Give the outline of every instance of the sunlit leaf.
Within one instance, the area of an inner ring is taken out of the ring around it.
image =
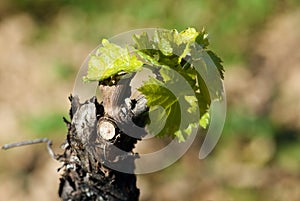
[[[102,43],[102,47],[99,48],[94,55],[91,55],[88,64],[88,71],[87,75],[83,78],[85,82],[86,81],[101,81],[108,78],[116,75],[121,72],[126,73],[135,72],[139,70],[143,64],[143,62],[137,59],[136,55],[131,55],[127,48],[123,48],[115,44],[111,43],[107,40],[103,39]]]
[[[156,30],[153,37],[149,37],[146,32],[138,35],[133,35],[134,45],[133,55],[129,53],[128,48],[123,48],[111,43],[106,40],[102,40],[102,45],[93,56],[91,55],[88,66],[88,74],[84,78],[85,81],[101,81],[106,79],[115,77],[120,73],[129,73],[139,71],[143,66],[147,66],[156,76],[144,82],[138,90],[146,97],[149,111],[150,122],[146,127],[151,134],[158,136],[163,136],[168,135],[176,138],[180,141],[184,141],[191,134],[193,129],[199,125],[204,128],[208,127],[210,120],[209,112],[210,105],[212,100],[220,98],[222,91],[222,82],[224,70],[222,64],[222,60],[213,52],[207,48],[209,44],[208,35],[204,29],[199,32],[193,28],[189,28],[180,32],[176,30]]]

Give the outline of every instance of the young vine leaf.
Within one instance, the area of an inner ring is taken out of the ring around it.
[[[195,128],[199,125],[205,129],[209,123],[209,108],[212,100],[221,98],[222,88],[222,82],[224,70],[222,64],[222,60],[213,52],[207,48],[209,44],[208,35],[204,30],[198,32],[193,28],[189,28],[181,32],[174,30],[156,30],[152,39],[145,32],[139,35],[133,35],[134,44],[133,45],[134,53],[130,54],[127,48],[122,48],[103,39],[103,47],[99,48],[95,55],[92,55],[89,64],[88,75],[84,77],[84,81],[102,81],[108,78],[113,77],[121,73],[125,73],[135,72],[139,70],[143,67],[150,69],[156,76],[144,82],[142,86],[137,89],[146,97],[149,110],[150,122],[147,127],[149,132],[158,136],[172,136],[177,138],[180,142],[185,140],[191,133],[193,128]]]
[[[142,66],[143,62],[137,59],[136,55],[131,55],[127,48],[123,48],[115,44],[111,43],[108,40],[104,39],[102,41],[102,46],[97,50],[95,54],[91,55],[88,64],[88,71],[87,75],[83,77],[83,81],[87,82],[90,81],[101,81],[114,76],[121,72],[124,73],[129,73],[138,71]]]

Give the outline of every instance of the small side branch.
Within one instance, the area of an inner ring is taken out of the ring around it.
[[[3,145],[1,148],[1,149],[5,150],[17,147],[23,146],[36,144],[41,143],[47,143],[47,147],[49,155],[54,159],[56,159],[57,158],[54,152],[53,153],[52,145],[52,141],[47,138],[38,138],[40,139],[28,140],[19,142],[8,144]]]

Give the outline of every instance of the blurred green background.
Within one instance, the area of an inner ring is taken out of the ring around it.
[[[141,201],[179,201],[183,200],[202,201],[257,201],[300,201],[300,195],[300,52],[300,0],[228,0],[220,1],[188,0],[154,0],[150,1],[138,0],[123,1],[119,0],[103,1],[97,0],[0,0],[0,103],[0,144],[38,137],[53,138],[56,150],[60,152],[59,145],[64,141],[66,129],[61,116],[68,116],[69,103],[67,97],[71,93],[77,71],[85,58],[100,42],[103,37],[109,37],[132,29],[157,27],[181,30],[188,27],[194,27],[200,30],[204,27],[209,31],[211,43],[210,48],[223,58],[226,71],[225,78],[228,106],[227,119],[222,136],[214,152],[202,161],[197,158],[201,140],[197,140],[187,154],[175,164],[163,171],[138,177],[138,185],[141,190]],[[59,175],[56,170],[60,165],[49,157],[44,144],[0,152],[0,200],[58,200],[57,194]]]

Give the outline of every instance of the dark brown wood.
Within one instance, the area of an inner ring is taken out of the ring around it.
[[[133,149],[138,140],[146,133],[143,129],[147,118],[142,118],[141,114],[147,112],[146,102],[144,98],[137,100],[130,100],[130,91],[129,82],[125,80],[126,81],[116,86],[100,86],[103,102],[99,103],[95,97],[82,103],[77,96],[70,97],[71,105],[70,113],[71,121],[65,121],[68,128],[67,139],[63,146],[65,152],[56,158],[64,164],[60,170],[62,172],[59,189],[59,195],[62,200],[82,201],[86,200],[91,201],[137,201],[139,198],[139,190],[136,186],[136,175],[134,175],[134,159],[139,156],[133,153]],[[139,130],[134,130],[131,126],[133,119],[139,119]],[[109,135],[103,137],[100,132],[114,132],[113,137]],[[128,131],[139,131],[140,132],[128,135]],[[109,131],[104,130],[109,128]]]

